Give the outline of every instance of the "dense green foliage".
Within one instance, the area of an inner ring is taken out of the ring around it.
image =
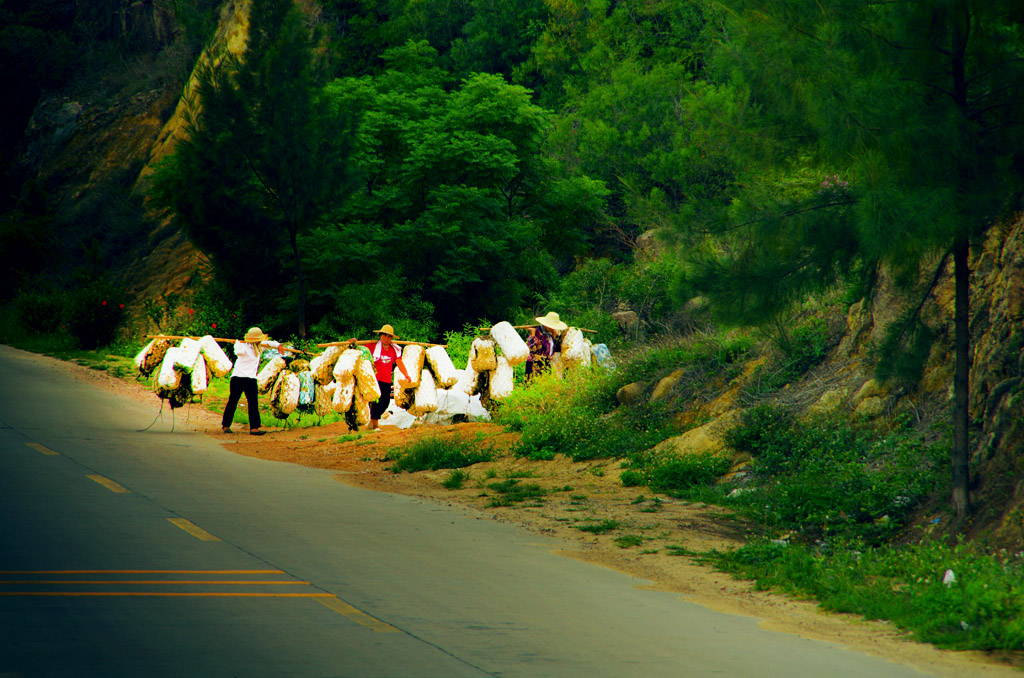
[[[384,458],[394,462],[390,468],[394,473],[426,470],[455,469],[490,460],[494,456],[490,449],[480,447],[479,442],[450,437],[431,436],[422,438],[402,449],[390,450]]]
[[[742,424],[728,431],[726,440],[736,451],[751,454],[756,483],[735,496],[734,503],[771,534],[792,533],[810,541],[852,537],[874,545],[880,544],[904,527],[906,519],[942,485],[944,451],[941,445],[926,445],[921,435],[908,428],[898,429],[882,437],[870,429],[861,430],[845,422],[824,420],[805,423],[770,405],[747,410]]]

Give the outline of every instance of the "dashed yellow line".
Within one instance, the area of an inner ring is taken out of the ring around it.
[[[77,591],[75,592],[0,592],[0,597],[29,597],[33,596],[56,597],[245,597],[268,598],[312,598],[318,600],[335,597],[331,593],[279,593],[237,592],[112,592]]]
[[[387,623],[363,612],[362,611],[332,595],[328,597],[317,597],[316,601],[336,612],[368,628],[380,633],[397,633],[399,630]]]
[[[221,574],[284,574],[283,570],[272,570],[70,570],[18,571],[0,571],[1,576],[35,574],[102,574],[208,574],[212,575]]]
[[[203,541],[221,541],[218,537],[206,531],[184,518],[168,518],[168,521],[186,532]]]
[[[130,493],[130,491],[115,481],[104,476],[96,474],[89,474],[87,477],[105,487],[112,492],[117,493]]]
[[[59,453],[39,443],[26,443],[27,446],[36,450],[46,455],[51,456],[59,456]]]
[[[310,582],[300,581],[233,581],[211,580],[0,580],[0,586],[15,585],[146,585],[224,585],[233,586],[237,585],[246,586],[280,586],[299,585],[310,586]],[[0,672],[0,677],[4,676]]]

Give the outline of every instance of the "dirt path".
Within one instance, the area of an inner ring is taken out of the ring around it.
[[[546,462],[534,462],[509,455],[506,450],[515,437],[494,424],[467,423],[450,426],[425,426],[402,430],[384,425],[379,433],[350,434],[344,424],[286,430],[269,427],[265,437],[252,437],[239,427],[234,434],[221,434],[218,416],[194,404],[174,413],[176,428],[206,433],[237,454],[333,470],[338,481],[378,491],[412,495],[490,515],[494,519],[564,540],[569,546],[560,554],[647,579],[646,588],[678,593],[685,599],[719,611],[759,618],[763,627],[835,643],[896,662],[911,663],[926,673],[949,677],[1020,675],[1009,663],[1023,665],[1018,657],[1007,660],[973,652],[952,652],[917,643],[886,623],[865,621],[854,616],[821,612],[815,604],[755,590],[751,584],[694,563],[690,557],[673,553],[731,548],[742,543],[747,528],[730,518],[724,508],[653,497],[648,489],[622,487],[618,460],[576,463],[562,457]],[[451,471],[392,474],[384,458],[389,450],[402,447],[423,436],[456,436],[496,450],[495,460],[464,469],[469,476],[460,489],[445,489],[441,484]],[[52,360],[75,377],[150,403],[156,418],[161,403],[142,383],[122,381],[79,366]],[[535,485],[545,492],[543,497],[503,506],[492,505],[503,496],[490,485],[512,479],[523,485]],[[579,530],[579,526],[618,525],[602,534]]]

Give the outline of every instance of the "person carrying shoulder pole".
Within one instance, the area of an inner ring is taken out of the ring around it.
[[[231,425],[238,402],[244,393],[247,401],[250,431],[251,435],[262,435],[266,432],[261,429],[261,420],[258,407],[258,395],[257,374],[262,353],[265,348],[278,348],[280,343],[272,340],[258,327],[252,327],[247,332],[243,340],[234,342],[234,351],[237,358],[231,373],[229,385],[229,395],[222,419],[222,432],[231,433]]]
[[[372,345],[371,352],[373,358],[375,371],[381,394],[380,398],[370,405],[371,415],[371,430],[379,431],[379,420],[390,404],[392,392],[393,372],[394,366],[397,366],[405,378],[409,380],[409,375],[401,359],[402,351],[401,347],[393,342],[397,337],[391,324],[384,324],[380,329],[375,331],[379,336],[378,340],[359,341],[353,338],[350,343],[357,344]]]
[[[526,343],[530,354],[526,362],[526,380],[529,384],[535,377],[548,371],[553,353],[560,351],[561,341],[569,325],[561,321],[557,312],[550,312],[544,316],[534,318],[539,324],[535,327],[527,328],[529,335]]]

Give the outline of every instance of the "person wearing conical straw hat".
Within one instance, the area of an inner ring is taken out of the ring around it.
[[[388,408],[391,401],[393,382],[393,372],[396,365],[408,381],[409,375],[401,359],[402,351],[400,346],[393,343],[393,339],[398,339],[393,328],[390,324],[384,324],[380,329],[373,331],[379,335],[379,340],[358,341],[351,338],[350,343],[372,345],[371,352],[373,358],[375,371],[381,394],[380,398],[370,405],[371,431],[380,431],[379,424],[379,419]]]
[[[252,327],[247,331],[243,340],[234,342],[234,352],[237,357],[230,376],[228,400],[222,418],[222,432],[231,433],[231,425],[236,408],[243,394],[247,401],[250,435],[262,435],[266,432],[261,429],[261,420],[258,407],[258,395],[257,374],[262,353],[267,348],[278,348],[280,343],[272,340],[258,327]]]
[[[528,328],[527,346],[530,354],[525,364],[526,376],[527,383],[550,368],[550,359],[554,352],[560,348],[563,333],[568,329],[568,325],[560,320],[558,312],[549,312],[544,316],[536,317],[537,326]]]

